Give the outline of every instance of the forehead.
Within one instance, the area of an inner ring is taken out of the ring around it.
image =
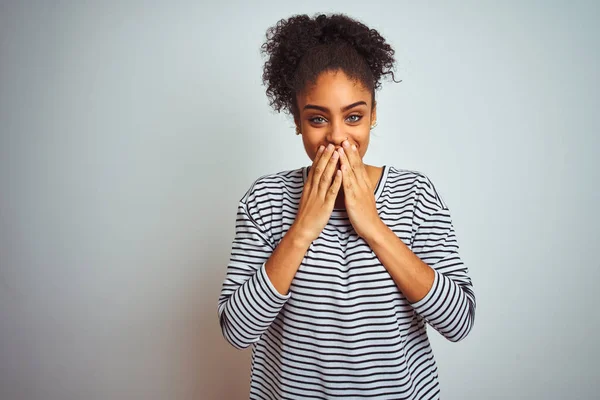
[[[327,71],[320,74],[314,85],[307,87],[305,91],[297,95],[299,105],[308,103],[335,104],[346,105],[359,100],[364,100],[369,104],[371,96],[369,90],[358,80],[351,79],[342,71]]]

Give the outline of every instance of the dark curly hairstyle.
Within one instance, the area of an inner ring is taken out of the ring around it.
[[[296,117],[298,112],[295,96],[314,84],[321,72],[343,70],[351,79],[359,81],[372,93],[372,104],[375,104],[375,91],[381,87],[381,76],[390,74],[395,83],[393,69],[395,60],[393,49],[375,29],[371,29],[362,23],[343,14],[333,14],[329,16],[321,14],[311,18],[307,15],[295,15],[286,20],[282,19],[268,29],[266,34],[267,40],[261,47],[261,53],[269,56],[265,63],[262,77],[271,106],[278,112],[284,111]]]

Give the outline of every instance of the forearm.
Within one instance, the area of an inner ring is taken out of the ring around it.
[[[297,271],[311,243],[296,225],[292,225],[283,237],[265,264],[265,269],[270,281],[280,294],[287,295],[292,282]]]
[[[310,243],[302,239],[295,229],[290,229],[277,245],[265,230],[251,216],[245,203],[240,202],[236,220],[236,235],[232,243],[232,250],[226,274],[218,301],[218,314],[223,335],[234,347],[243,349],[258,341],[280,312],[291,295],[286,293]]]
[[[237,348],[245,348],[256,342],[269,327],[289,298],[289,287],[311,242],[303,237],[295,227],[289,230],[261,266],[253,272],[243,284],[237,286],[232,273],[232,279],[226,279],[219,302],[219,314],[221,321],[221,328],[226,339]],[[240,259],[235,264],[240,272],[247,264]],[[244,272],[251,273],[250,268]]]
[[[470,280],[466,274],[466,270],[456,251],[449,251],[444,257],[437,260],[436,264],[445,270],[444,274],[431,267],[408,248],[394,232],[382,222],[383,226],[376,229],[374,234],[366,241],[386,268],[402,293],[411,303],[416,312],[427,320],[438,332],[451,341],[458,341],[467,336],[473,325],[475,309],[475,299]]]
[[[240,213],[240,221],[245,222],[244,229],[239,228],[233,243],[228,270],[218,302],[218,312],[223,336],[236,348],[243,349],[258,341],[263,333],[269,328],[291,295],[289,288],[312,240],[305,235],[303,230],[294,224],[274,248],[257,227],[255,223],[245,216],[246,210],[242,207]]]
[[[424,298],[431,289],[435,276],[434,270],[413,253],[402,241],[388,226],[381,222],[381,225],[375,230],[373,235],[365,239],[384,267],[385,267],[400,290],[409,301],[414,303]]]

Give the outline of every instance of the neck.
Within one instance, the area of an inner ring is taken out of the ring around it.
[[[345,209],[345,199],[344,195],[343,188],[340,188],[340,189],[337,196],[335,201],[334,208],[341,209]]]
[[[371,191],[374,192],[376,186],[382,172],[382,167],[374,167],[370,165],[365,164],[370,180]],[[338,209],[345,209],[345,198],[343,189],[343,185],[339,191],[335,201],[334,207]]]

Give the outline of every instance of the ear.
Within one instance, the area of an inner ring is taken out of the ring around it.
[[[373,121],[376,121],[376,107],[377,103],[375,102],[374,101],[373,106],[371,112],[371,123],[373,123]]]
[[[294,116],[294,122],[296,126],[296,127],[298,130],[301,129],[301,125],[300,120],[297,116]]]

